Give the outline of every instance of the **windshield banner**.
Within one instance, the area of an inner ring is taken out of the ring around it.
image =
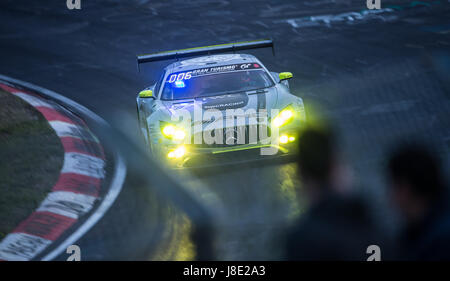
[[[176,81],[188,80],[189,79],[196,76],[200,76],[210,74],[221,73],[225,72],[238,71],[246,70],[261,69],[261,66],[257,63],[240,63],[242,64],[237,64],[218,66],[203,68],[192,70],[185,72],[171,74],[167,80],[168,83],[172,83]]]

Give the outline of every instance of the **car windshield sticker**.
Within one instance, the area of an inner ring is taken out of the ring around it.
[[[220,66],[210,67],[197,69],[185,72],[175,73],[171,74],[167,80],[168,83],[173,83],[176,81],[188,80],[193,77],[205,75],[226,72],[235,71],[248,70],[259,69],[262,67],[257,63],[242,63],[240,64],[236,64]]]

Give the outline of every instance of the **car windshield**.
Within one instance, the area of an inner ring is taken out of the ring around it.
[[[227,72],[226,73],[210,74],[199,76],[191,76],[187,73],[174,74],[170,75],[164,84],[164,87],[161,98],[163,100],[170,100],[191,99],[201,97],[211,96],[229,93],[248,91],[269,87],[273,86],[273,82],[265,71],[260,69],[258,70],[251,70]],[[175,79],[171,77],[173,77],[178,77]]]

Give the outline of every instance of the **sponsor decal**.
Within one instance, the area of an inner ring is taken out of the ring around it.
[[[248,70],[259,69],[260,65],[256,63],[242,63],[240,64],[236,64],[220,66],[216,66],[204,68],[197,69],[185,72],[172,73],[166,81],[166,82],[171,83],[178,81],[188,80],[193,77],[205,75],[209,74],[213,74],[226,72],[237,71]]]
[[[203,109],[207,110],[210,109],[216,109],[221,110],[238,108],[245,107],[248,103],[249,99],[246,93],[236,94],[225,95],[206,97],[200,98],[202,105]]]

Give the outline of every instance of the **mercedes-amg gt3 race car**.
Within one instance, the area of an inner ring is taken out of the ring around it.
[[[270,155],[285,155],[293,152],[299,129],[305,119],[305,112],[302,99],[290,93],[288,81],[292,76],[291,72],[271,73],[254,55],[234,53],[243,50],[268,47],[273,47],[272,40],[258,40],[165,52],[138,56],[138,64],[155,61],[177,59],[177,61],[165,67],[161,76],[157,83],[141,91],[137,97],[137,110],[140,129],[153,155],[168,162],[174,167],[185,167],[199,164],[198,160],[204,158],[225,160],[217,156],[226,154],[231,161],[235,160],[246,151],[256,152],[263,157]],[[234,54],[222,54],[231,50]]]

